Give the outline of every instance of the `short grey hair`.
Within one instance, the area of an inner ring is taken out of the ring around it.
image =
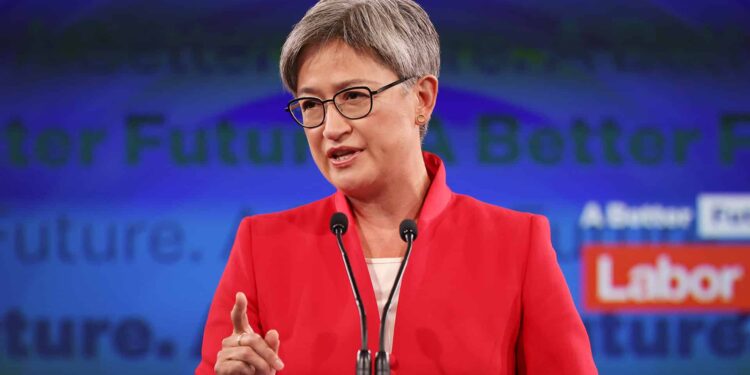
[[[371,54],[385,66],[395,72],[400,78],[419,77],[430,74],[438,77],[440,68],[440,48],[438,35],[426,12],[412,0],[321,0],[306,12],[304,17],[296,24],[283,45],[280,58],[280,75],[285,88],[294,95],[297,89],[300,58],[304,49],[334,40],[339,40],[356,50]],[[427,128],[426,123],[419,132],[423,139]],[[411,80],[406,84],[413,84],[415,80]]]

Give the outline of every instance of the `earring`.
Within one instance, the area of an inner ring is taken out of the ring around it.
[[[422,124],[424,124],[427,120],[425,116],[421,114],[417,116],[417,123],[421,125]]]

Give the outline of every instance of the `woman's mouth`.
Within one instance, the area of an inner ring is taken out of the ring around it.
[[[344,150],[338,150],[332,153],[329,157],[332,163],[336,167],[344,167],[350,165],[357,157],[362,151],[354,149],[346,149]]]

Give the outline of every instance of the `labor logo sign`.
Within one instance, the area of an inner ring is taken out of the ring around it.
[[[750,247],[746,245],[671,244],[633,245],[629,244],[611,245],[593,244],[583,248],[583,261],[584,305],[587,309],[595,311],[629,310],[646,311],[678,309],[682,311],[717,311],[750,312]]]

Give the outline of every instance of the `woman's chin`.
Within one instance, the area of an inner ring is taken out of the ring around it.
[[[338,190],[349,196],[360,196],[367,195],[374,185],[373,181],[357,173],[333,173],[330,179],[331,184]]]

